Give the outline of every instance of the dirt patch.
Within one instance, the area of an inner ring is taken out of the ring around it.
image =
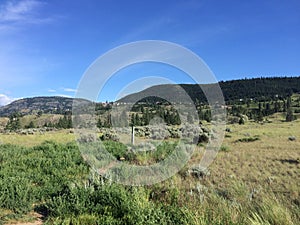
[[[35,219],[36,217],[36,220],[32,222],[11,222],[4,224],[7,225],[42,225],[43,223],[42,217],[43,219],[43,217],[44,216],[38,213],[33,213],[32,215]]]

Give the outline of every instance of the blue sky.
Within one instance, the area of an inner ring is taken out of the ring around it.
[[[214,73],[218,80],[225,80],[249,77],[293,75],[299,75],[300,33],[300,2],[296,0],[278,1],[262,1],[254,0],[250,1],[184,0],[154,0],[148,1],[126,0],[78,0],[74,1],[68,0],[0,0],[0,105],[6,104],[12,100],[24,97],[56,95],[74,96],[78,84],[82,76],[90,64],[105,52],[122,44],[134,41],[145,40],[163,40],[177,43],[193,51],[203,59]],[[120,76],[122,80],[113,79],[108,84],[98,100],[114,100],[116,96],[126,84],[145,75],[150,76],[164,75],[174,78],[175,82],[182,83],[192,82],[177,71],[157,65],[147,65],[125,70],[126,76]]]

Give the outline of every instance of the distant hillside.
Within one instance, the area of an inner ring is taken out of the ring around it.
[[[32,98],[26,98],[18,100],[15,101],[8,105],[0,107],[0,116],[8,116],[16,112],[23,114],[31,114],[36,113],[40,111],[43,113],[59,114],[72,109],[73,98],[59,97],[36,97]]]
[[[267,100],[279,98],[285,98],[294,93],[300,93],[300,77],[284,77],[280,78],[265,78],[245,79],[220,82],[219,83],[224,95],[225,100],[229,104],[240,99],[246,99]],[[36,97],[32,98],[26,98],[15,101],[8,105],[0,107],[0,117],[8,116],[16,112],[26,115],[38,113],[40,111],[43,113],[60,114],[72,110],[73,98],[59,97]],[[165,85],[161,85],[153,86],[137,93],[131,94],[120,99],[116,102],[130,102],[132,103],[140,100],[145,97],[147,101],[152,102],[160,101],[162,100],[154,96],[162,96],[161,92],[172,102],[182,102],[185,98],[185,93],[187,93],[194,102],[206,102],[206,99],[201,89],[195,84],[181,84],[179,85],[167,84]],[[100,114],[107,110],[109,106],[104,106],[100,103],[95,105]],[[206,88],[210,88],[209,84],[204,87]]]
[[[272,78],[262,78],[244,79],[228,81],[223,81],[219,82],[221,88],[226,102],[231,102],[236,101],[240,99],[252,99],[261,100],[265,99],[267,100],[279,98],[284,98],[294,93],[300,93],[300,77],[276,77]],[[132,102],[136,102],[137,98],[139,100],[144,97],[149,102],[155,102],[159,98],[153,96],[159,96],[165,95],[174,102],[177,102],[184,98],[183,95],[183,89],[190,96],[193,101],[206,102],[206,98],[199,86],[195,84],[179,84],[182,88],[181,91],[178,85],[167,84],[161,85],[153,86],[142,91],[137,93],[131,94],[120,99],[116,102],[121,102],[125,103]],[[206,88],[209,88],[209,84],[207,85],[202,85]],[[152,96],[154,97],[145,97],[147,96]]]

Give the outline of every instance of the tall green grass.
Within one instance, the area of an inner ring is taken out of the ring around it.
[[[95,173],[90,172],[89,168],[83,160],[75,143],[65,144],[59,144],[52,142],[46,142],[38,146],[27,148],[10,145],[0,145],[0,224],[27,214],[31,211],[35,211],[44,215],[45,224],[172,224],[228,225],[247,224],[299,225],[299,205],[290,202],[285,198],[281,198],[273,193],[265,191],[254,192],[244,183],[234,179],[226,185],[213,184],[195,177],[183,177],[177,175],[162,183],[150,186],[138,187],[132,187],[115,184]],[[105,145],[110,145],[113,155],[126,154],[122,146],[108,141]],[[162,154],[169,154],[173,148],[170,144],[163,144],[157,154],[152,156],[161,158]],[[194,184],[196,187],[188,187],[186,183]]]

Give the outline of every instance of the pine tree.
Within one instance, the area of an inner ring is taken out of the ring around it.
[[[293,112],[291,108],[290,107],[287,111],[286,118],[286,122],[290,122],[294,120],[295,118]]]
[[[287,109],[290,109],[292,103],[291,102],[291,97],[289,97],[288,96],[286,105]]]
[[[149,109],[147,107],[146,110],[144,114],[143,115],[143,125],[149,125],[150,119]]]
[[[171,120],[170,115],[170,113],[168,109],[164,114],[164,118],[163,116],[165,123],[170,124]]]
[[[67,129],[68,127],[69,129],[73,127],[72,120],[72,118],[70,114],[68,117],[67,125]]]
[[[9,120],[5,128],[5,130],[8,130],[13,131],[17,130],[21,128],[20,119],[20,115],[18,113],[14,113],[10,115]]]
[[[263,114],[260,110],[259,112],[258,110],[257,121],[263,121]]]
[[[275,113],[280,111],[280,103],[277,101],[276,100],[274,107],[274,109]]]
[[[241,125],[245,124],[245,121],[243,117],[240,117],[239,122],[240,126]]]
[[[264,117],[263,110],[261,102],[259,102],[258,107],[257,115],[256,120],[259,121],[263,121],[263,115]]]
[[[29,121],[31,122],[25,127],[28,128],[35,128],[35,125],[33,121]]]
[[[135,115],[135,124],[136,126],[140,126],[141,124],[140,118],[137,112]]]
[[[72,119],[71,115],[67,115],[67,113],[65,113],[65,115],[59,119],[58,124],[57,122],[54,126],[57,128],[67,129],[72,128]]]
[[[130,126],[135,126],[136,124],[135,116],[133,112],[131,115]]]
[[[265,116],[270,115],[274,112],[272,110],[269,102],[267,102],[265,106],[264,115],[267,115]]]
[[[97,122],[96,126],[99,128],[101,128],[103,126],[102,123],[102,122],[100,118],[97,120]]]
[[[172,123],[172,125],[180,125],[181,123],[180,118],[178,113],[177,112],[172,115],[174,115]]]
[[[258,107],[259,111],[262,112],[262,106],[261,102],[259,102]]]
[[[211,114],[210,110],[206,110],[204,114],[204,120],[208,121],[206,122],[211,122],[211,118],[212,120],[211,115]]]
[[[111,114],[108,114],[107,117],[106,121],[104,123],[104,127],[110,128],[112,124],[111,121]]]
[[[285,100],[283,100],[283,112],[286,112],[287,110],[287,102],[286,104]]]
[[[41,117],[43,113],[42,111],[38,111],[37,116],[37,117]]]

